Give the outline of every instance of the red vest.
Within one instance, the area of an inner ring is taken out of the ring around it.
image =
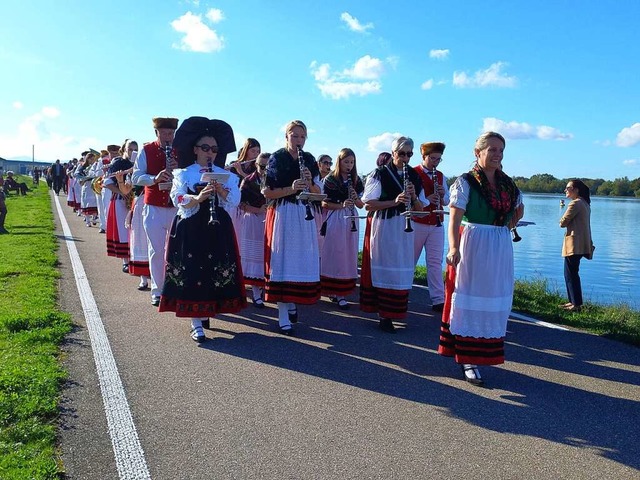
[[[146,156],[147,174],[156,175],[161,171],[166,168],[166,157],[165,153],[160,147],[158,142],[152,142],[144,145],[144,151]],[[145,186],[144,191],[144,204],[162,207],[173,207],[169,195],[169,190],[163,191],[160,190],[158,184],[150,186]]]
[[[434,183],[431,177],[426,173],[421,165],[419,165],[413,168],[420,176],[422,182],[425,198],[434,193]],[[444,214],[430,214],[432,215],[418,216],[413,216],[412,220],[418,223],[428,225],[437,225],[437,217],[440,217],[440,222],[444,221]],[[438,206],[433,203],[423,208],[423,211],[434,211]],[[439,185],[443,185],[443,175],[440,171],[436,171],[436,175]],[[440,209],[442,209],[444,205],[440,205]]]

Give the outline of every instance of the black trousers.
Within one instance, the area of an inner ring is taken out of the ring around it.
[[[564,274],[568,298],[571,303],[576,306],[581,306],[583,302],[581,283],[579,272],[580,261],[583,255],[579,254],[580,255],[575,255],[564,257]]]

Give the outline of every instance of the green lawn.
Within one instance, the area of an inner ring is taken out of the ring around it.
[[[5,226],[12,234],[0,236],[0,474],[1,480],[46,479],[59,478],[61,469],[56,448],[56,440],[59,394],[65,375],[60,365],[59,346],[71,328],[70,317],[58,310],[57,293],[58,276],[56,250],[57,246],[53,231],[53,218],[46,184],[41,182],[40,187],[23,196],[11,195],[7,198],[8,215]],[[32,184],[29,178],[23,177],[28,186]]]

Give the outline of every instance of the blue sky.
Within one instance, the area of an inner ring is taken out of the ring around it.
[[[387,149],[397,134],[409,135],[415,142],[444,141],[447,145],[441,169],[449,176],[467,171],[473,160],[472,149],[476,137],[486,129],[498,130],[508,138],[503,168],[511,175],[530,176],[537,173],[609,179],[640,176],[640,44],[637,33],[640,4],[637,0],[598,1],[382,1],[378,0],[346,1],[316,0],[130,1],[25,0],[6,4],[0,17],[2,75],[0,81],[0,157],[30,158],[34,144],[36,160],[70,159],[89,147],[99,149],[131,137],[142,143],[153,139],[152,116],[174,116],[182,119],[195,115],[224,119],[233,126],[238,146],[248,137],[258,138],[264,151],[273,151],[284,144],[283,126],[291,119],[302,119],[310,129],[306,149],[317,156],[326,152],[334,158],[343,146],[355,150],[360,173],[371,171],[378,153]]]

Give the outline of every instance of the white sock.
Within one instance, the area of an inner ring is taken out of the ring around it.
[[[297,311],[297,307],[295,303],[290,303],[286,304],[288,307],[288,311],[295,312]]]
[[[198,328],[198,327],[202,328],[202,319],[200,318],[192,318],[191,321],[191,325],[193,329]]]
[[[280,328],[284,328],[288,327],[291,328],[291,323],[288,317],[288,306],[292,304],[281,302],[277,302],[279,318],[278,320]]]
[[[262,297],[262,289],[258,286],[253,285],[252,287],[251,285],[252,290],[252,294],[254,299],[261,299]]]

